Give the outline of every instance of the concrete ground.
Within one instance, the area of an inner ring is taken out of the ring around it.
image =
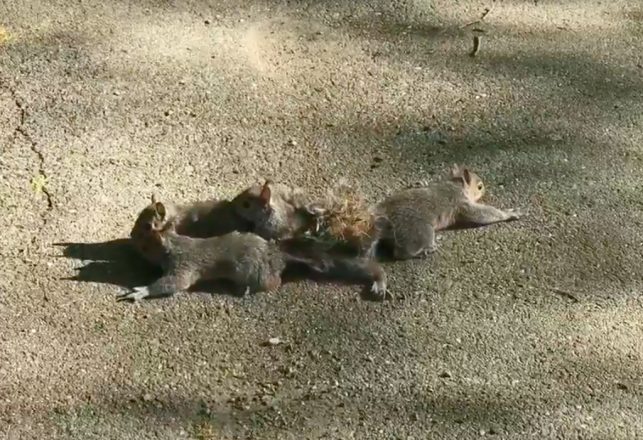
[[[0,322],[0,439],[45,439],[405,439],[552,438],[609,440],[643,438],[643,319],[641,247],[643,243],[643,6],[639,0],[454,1],[450,0],[343,1],[195,0],[22,0],[0,2]],[[115,302],[115,295],[152,277],[120,242],[152,192],[175,201],[229,195],[265,176],[321,192],[342,176],[356,181],[374,200],[408,182],[437,175],[453,162],[464,162],[480,172],[490,190],[488,201],[498,206],[525,208],[530,215],[520,222],[442,234],[439,253],[429,260],[387,264],[392,289],[407,298],[383,303],[361,300],[358,287],[302,282],[289,283],[278,293],[243,298],[197,292],[135,305]],[[469,57],[474,32],[483,36],[477,57]],[[263,345],[276,336],[283,344]]]

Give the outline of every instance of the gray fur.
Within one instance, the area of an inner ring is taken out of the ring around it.
[[[469,199],[463,190],[463,186],[453,181],[441,181],[430,183],[425,183],[422,187],[406,189],[391,195],[372,209],[374,218],[381,219],[374,235],[374,239],[370,244],[367,254],[373,256],[378,245],[383,242],[392,246],[395,259],[407,259],[426,256],[438,250],[435,232],[457,224],[468,224],[483,225],[515,219],[519,218],[519,213],[514,210],[504,211],[490,206],[477,203]]]
[[[178,235],[174,230],[158,231],[157,236],[166,253],[163,263],[164,275],[148,287],[136,287],[133,291],[121,295],[119,299],[139,300],[145,298],[164,296],[170,296],[180,291],[186,290],[198,281],[205,280],[228,280],[233,282],[241,292],[256,292],[277,289],[281,283],[281,275],[289,263],[305,264],[314,271],[327,275],[372,283],[372,293],[381,296],[386,295],[386,274],[380,266],[368,260],[336,257],[327,254],[313,247],[298,252],[298,243],[278,243],[266,240],[254,234],[234,232],[218,237],[206,238],[194,238]]]

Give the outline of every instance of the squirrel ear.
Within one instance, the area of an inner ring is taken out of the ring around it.
[[[451,178],[458,178],[462,176],[462,171],[458,164],[454,163],[451,168],[450,172]]]
[[[469,185],[470,185],[472,180],[470,172],[467,168],[464,168],[462,171],[462,175],[466,184]]]
[[[155,208],[155,210],[159,217],[164,220],[167,214],[166,209],[163,203],[159,202],[155,202],[154,206]]]
[[[273,182],[271,180],[267,179],[264,184],[260,193],[259,196],[260,201],[264,204],[269,204],[271,199],[271,191],[270,186]]]

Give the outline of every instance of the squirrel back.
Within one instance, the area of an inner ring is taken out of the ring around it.
[[[255,290],[272,290],[263,280],[269,280],[280,275],[287,265],[278,248],[273,244],[254,234],[234,231],[221,236],[206,238],[195,238],[177,234],[176,231],[164,231],[162,235],[162,242],[166,251],[167,259],[166,266],[168,271],[177,271],[191,274],[199,280],[228,279],[239,285],[250,286]]]

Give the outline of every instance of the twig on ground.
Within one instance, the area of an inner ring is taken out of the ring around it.
[[[575,303],[577,303],[580,301],[577,296],[570,292],[559,288],[551,287],[550,290],[559,295],[567,298],[571,300]]]
[[[473,38],[473,48],[471,52],[470,51],[469,56],[474,57],[476,56],[480,48],[481,37],[476,35]]]

